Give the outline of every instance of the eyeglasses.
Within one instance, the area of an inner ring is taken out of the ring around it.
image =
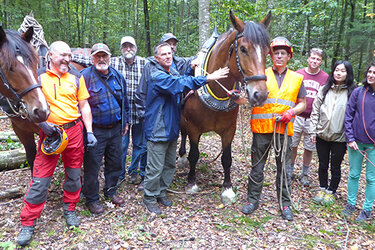
[[[95,54],[94,57],[94,58],[99,59],[103,58],[104,59],[108,59],[109,57],[109,55],[108,54],[104,54],[100,55],[99,54]]]

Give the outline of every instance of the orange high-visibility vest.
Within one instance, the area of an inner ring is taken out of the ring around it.
[[[280,89],[278,85],[272,68],[268,68],[266,71],[267,80],[266,84],[269,91],[268,97],[263,107],[254,107],[252,112],[251,123],[251,128],[254,133],[273,133],[275,125],[275,116],[280,115],[285,111],[295,107],[300,87],[304,76],[288,69]],[[285,123],[278,123],[281,125],[277,125],[276,133],[284,134],[285,130]],[[293,136],[293,124],[295,116],[292,119],[288,124],[288,135]]]

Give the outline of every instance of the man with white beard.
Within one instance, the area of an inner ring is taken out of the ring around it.
[[[123,149],[122,168],[122,172],[120,175],[120,179],[125,178],[126,170],[126,156],[128,149],[130,139],[129,138],[130,134],[132,137],[132,148],[133,148],[131,165],[129,166],[128,173],[130,177],[130,182],[133,184],[137,184],[143,180],[145,168],[147,163],[147,157],[146,153],[147,147],[143,129],[143,124],[140,118],[136,113],[134,97],[140,81],[145,65],[148,61],[144,58],[136,55],[137,51],[137,46],[133,37],[129,36],[125,36],[121,39],[120,46],[122,56],[110,58],[110,66],[122,73],[127,83],[127,92],[130,109],[129,132],[123,138]],[[91,65],[92,63],[91,59],[82,55],[74,54],[72,56],[72,61],[87,67]],[[138,186],[138,190],[143,190],[143,182]]]
[[[102,43],[97,43],[92,48],[91,54],[92,66],[83,70],[82,74],[85,80],[87,89],[90,95],[88,101],[92,111],[92,122],[93,132],[98,141],[96,146],[86,150],[84,157],[84,181],[82,191],[86,198],[86,205],[89,209],[91,213],[100,214],[104,213],[104,208],[99,201],[99,185],[98,176],[104,155],[104,170],[105,182],[103,190],[105,196],[113,203],[120,206],[125,202],[124,199],[116,195],[117,187],[117,182],[122,170],[121,162],[122,158],[122,141],[121,136],[127,134],[128,129],[129,117],[128,113],[129,107],[126,92],[126,82],[122,74],[115,69],[109,66],[111,54],[108,46]]]

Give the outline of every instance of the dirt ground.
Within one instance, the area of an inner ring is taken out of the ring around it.
[[[76,207],[82,223],[79,228],[72,230],[67,229],[62,213],[62,198],[63,167],[58,165],[49,190],[48,199],[41,217],[37,222],[36,232],[30,245],[31,249],[139,249],[143,248],[160,249],[246,249],[270,248],[291,249],[337,249],[341,248],[360,249],[375,249],[375,220],[365,224],[359,224],[354,221],[360,211],[364,198],[364,174],[361,178],[357,209],[348,222],[341,214],[346,202],[346,184],[349,170],[347,156],[342,165],[342,176],[335,205],[327,207],[315,204],[312,200],[318,189],[317,158],[314,154],[310,177],[312,183],[310,187],[302,187],[297,179],[292,182],[292,197],[294,208],[294,221],[288,222],[281,218],[276,197],[275,184],[276,170],[274,156],[270,155],[266,170],[263,192],[259,209],[249,216],[245,216],[240,211],[246,200],[247,180],[250,168],[242,149],[250,150],[250,136],[247,110],[239,124],[232,147],[233,156],[232,175],[233,188],[236,194],[235,202],[231,205],[225,206],[221,203],[220,196],[223,174],[220,159],[210,163],[220,152],[220,137],[212,133],[204,134],[200,145],[201,159],[198,166],[197,183],[202,190],[196,195],[185,195],[187,168],[179,165],[171,189],[170,198],[174,203],[172,207],[162,209],[164,215],[158,216],[150,214],[142,205],[142,193],[138,192],[136,186],[126,183],[121,186],[118,193],[127,200],[123,207],[116,207],[102,199],[107,211],[99,217],[89,213],[82,200]],[[16,247],[16,238],[21,227],[19,217],[23,204],[23,197],[0,201],[0,247],[12,249]],[[13,187],[21,187],[26,193],[30,178],[30,171],[25,169],[0,172],[0,191]],[[300,146],[295,174],[300,174],[303,150]],[[9,129],[9,124],[1,120],[1,130]],[[100,174],[101,182],[104,174]],[[242,134],[241,126],[244,130]]]

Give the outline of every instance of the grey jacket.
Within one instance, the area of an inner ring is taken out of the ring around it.
[[[312,112],[310,118],[310,125],[309,132],[310,136],[317,136],[322,139],[326,141],[339,142],[346,142],[345,134],[344,123],[345,112],[348,100],[348,91],[347,86],[343,85],[333,85],[327,94],[323,101],[323,88],[319,88],[318,94],[313,104]]]

